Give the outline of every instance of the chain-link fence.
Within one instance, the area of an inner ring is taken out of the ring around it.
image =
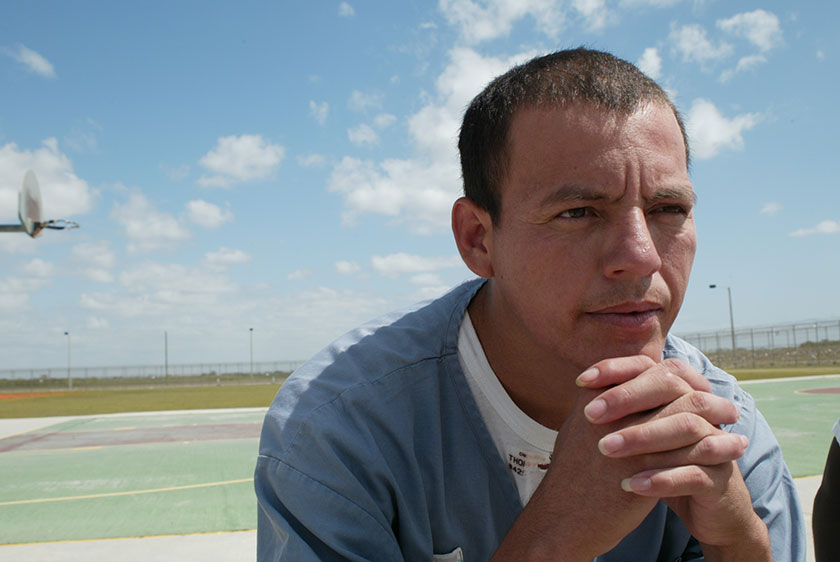
[[[753,368],[840,365],[840,320],[826,320],[801,323],[732,330],[697,333],[678,334],[680,337],[702,350],[712,362],[723,368]]]
[[[0,391],[45,391],[61,389],[132,387],[142,386],[248,384],[279,382],[303,362],[297,361],[276,361],[272,362],[236,363],[212,363],[169,365],[112,366],[96,367],[70,367],[11,369],[0,370]]]
[[[249,384],[279,382],[300,365],[302,361],[272,361],[268,362],[211,363],[168,365],[33,368],[0,370],[0,391],[45,391],[63,389],[86,388],[133,387],[139,386]],[[732,330],[678,334],[684,339],[704,352],[712,362],[723,368],[761,368],[807,366],[840,366],[840,319]]]

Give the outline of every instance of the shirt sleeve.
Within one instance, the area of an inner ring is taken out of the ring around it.
[[[793,479],[783,459],[781,448],[763,416],[758,410],[751,395],[738,388],[734,400],[740,408],[740,418],[730,430],[747,436],[750,443],[746,453],[737,461],[750,493],[754,509],[767,526],[774,560],[778,562],[804,562],[806,558],[805,524]]]
[[[309,476],[280,460],[265,456],[259,456],[255,474],[255,488],[259,506],[258,517],[257,562],[280,561],[308,562],[329,561],[401,561],[403,557],[393,532],[360,506]]]

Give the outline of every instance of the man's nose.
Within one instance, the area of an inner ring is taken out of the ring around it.
[[[662,262],[644,212],[640,209],[634,209],[611,224],[609,228],[610,234],[607,238],[603,256],[603,270],[606,277],[627,278],[642,278],[650,276],[661,268]]]

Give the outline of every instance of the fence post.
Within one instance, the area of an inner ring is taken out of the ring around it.
[[[816,355],[817,365],[820,365],[821,363],[820,343],[819,336],[818,324],[816,322],[814,323],[815,333]]]

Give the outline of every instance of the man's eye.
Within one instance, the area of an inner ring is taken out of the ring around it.
[[[684,206],[680,205],[666,205],[656,209],[655,212],[663,213],[668,214],[680,214],[684,215],[689,214],[687,210]]]
[[[569,218],[571,219],[582,218],[592,213],[588,207],[582,207],[580,208],[575,208],[566,210],[558,214],[558,218]]]

